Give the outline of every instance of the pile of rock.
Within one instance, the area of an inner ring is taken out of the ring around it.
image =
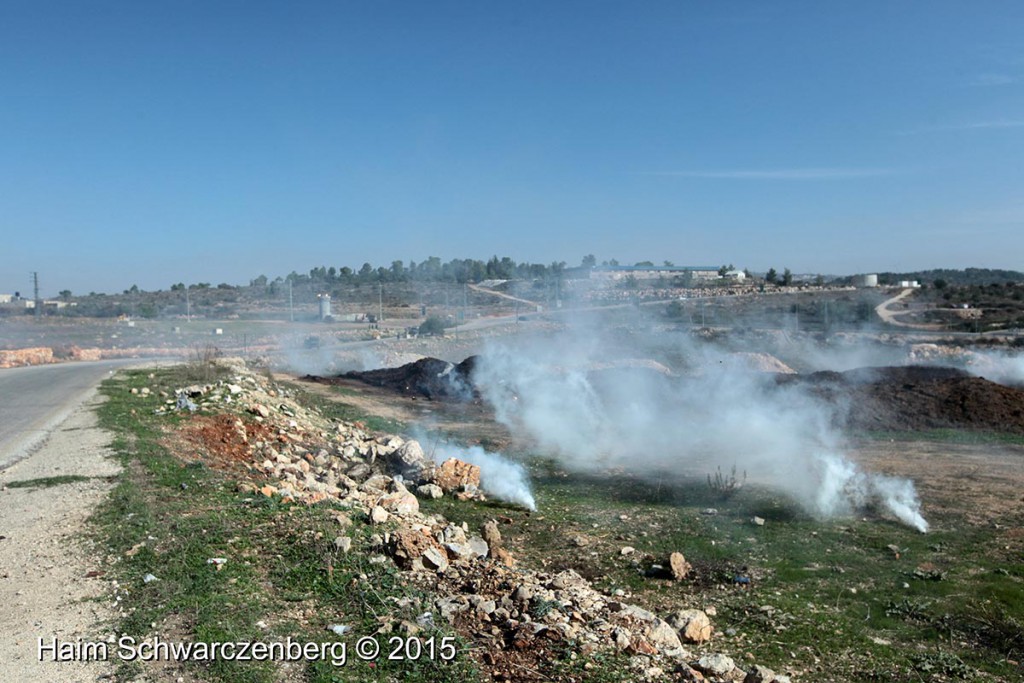
[[[46,364],[54,362],[53,350],[48,347],[37,347],[14,350],[0,350],[0,368],[7,368]]]

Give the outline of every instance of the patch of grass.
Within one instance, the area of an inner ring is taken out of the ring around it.
[[[79,475],[59,475],[57,476],[23,480],[12,481],[5,484],[8,488],[48,488],[66,484],[88,481],[95,477]]]
[[[362,423],[370,431],[396,434],[407,431],[408,425],[400,421],[369,414],[357,407],[344,402],[316,395],[302,390],[296,385],[290,385],[297,389],[296,400],[305,407],[314,409],[328,419]]]

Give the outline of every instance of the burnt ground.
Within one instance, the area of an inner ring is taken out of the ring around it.
[[[389,389],[401,394],[432,399],[453,400],[471,400],[475,393],[471,378],[478,356],[470,356],[457,365],[434,358],[424,358],[396,368],[388,368],[366,371],[352,371],[340,376],[345,379],[354,379],[369,385]],[[335,382],[339,377],[327,378],[312,376],[307,376],[302,379],[330,384]]]
[[[776,381],[784,386],[805,385],[811,392],[837,406],[837,420],[841,427],[855,431],[922,431],[936,429],[952,429],[1024,435],[1024,390],[998,384],[953,368],[925,366],[863,368],[842,373],[830,372],[779,376]]]

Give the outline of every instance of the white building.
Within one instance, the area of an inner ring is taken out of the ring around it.
[[[597,266],[590,270],[590,279],[613,281],[621,281],[631,276],[638,280],[655,280],[662,278],[684,277],[688,275],[694,280],[711,280],[718,277],[718,267],[706,266]]]

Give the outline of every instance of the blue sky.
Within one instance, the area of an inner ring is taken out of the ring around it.
[[[236,283],[320,266],[507,255],[521,261],[578,261],[586,253],[627,262],[649,260],[832,273],[970,266],[1024,268],[1024,2],[606,2],[214,2],[69,2],[5,0],[0,9],[0,292],[28,289],[29,271],[39,271],[44,293],[159,289],[179,281]]]

